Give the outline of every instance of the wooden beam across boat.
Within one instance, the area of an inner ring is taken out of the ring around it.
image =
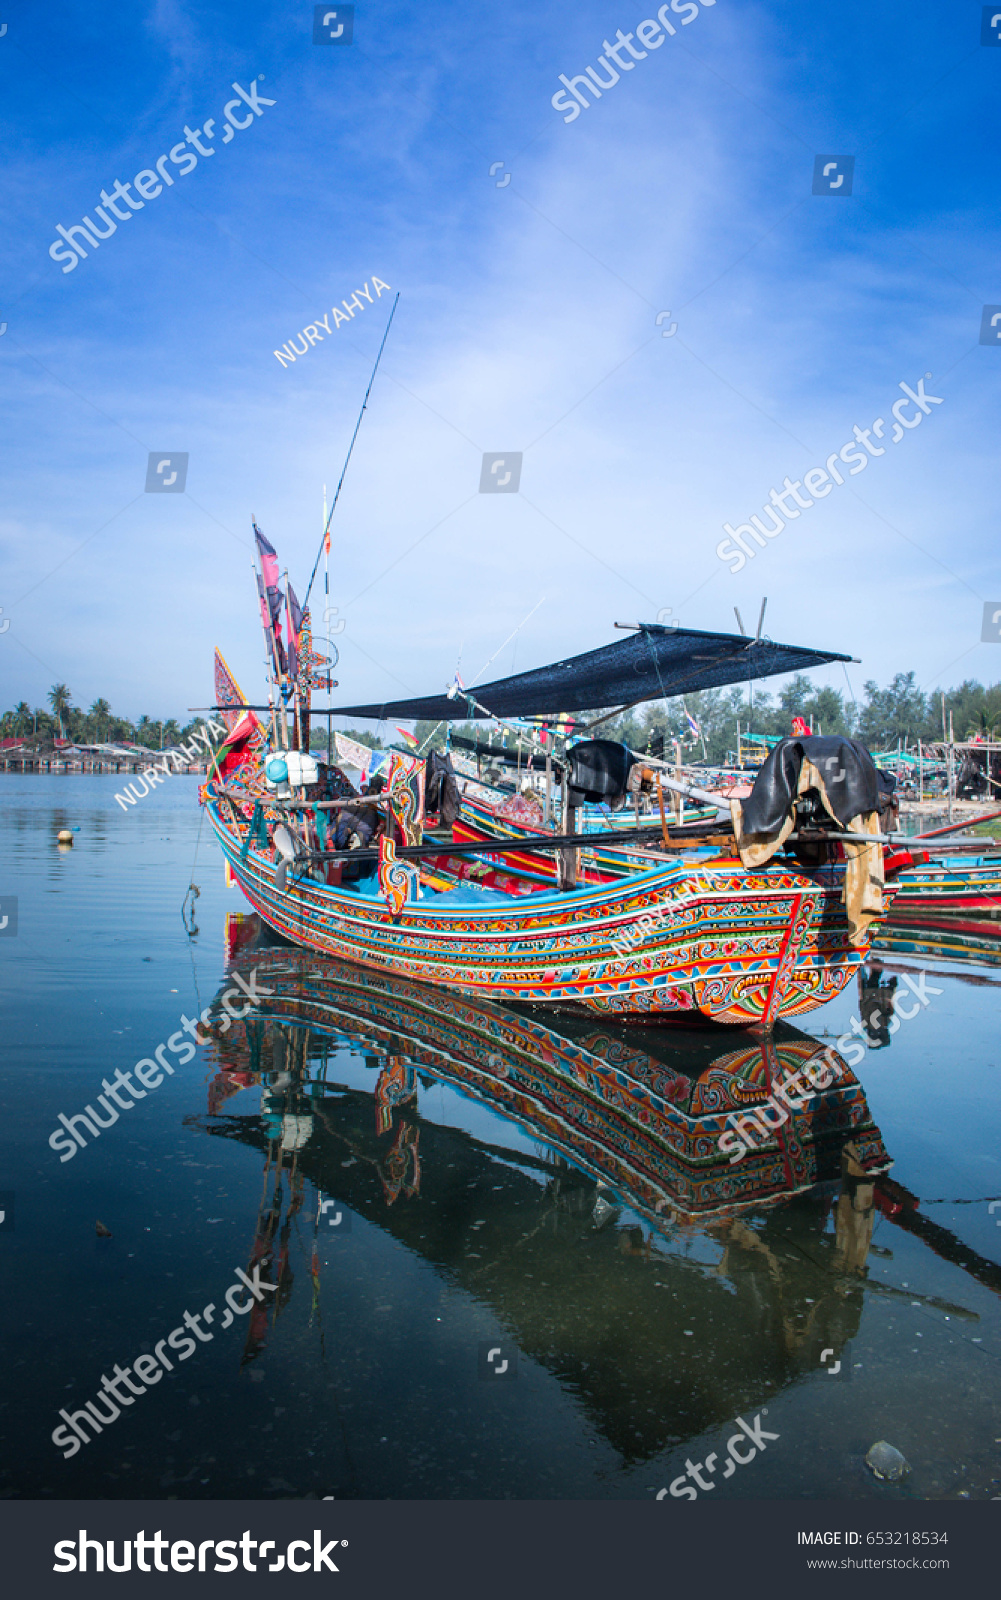
[[[396,846],[396,859],[419,860],[446,855],[474,855],[490,856],[559,850],[575,846],[594,846],[596,836],[592,832],[549,836],[545,839],[490,840],[459,844],[442,841],[416,846]],[[890,836],[821,831],[793,832],[784,842],[832,843],[857,842],[869,845],[894,843]],[[346,851],[308,851],[310,861],[376,863],[379,859],[378,849],[360,848]],[[616,831],[614,845],[646,843],[660,852],[664,849],[660,826]],[[699,845],[734,846],[733,834],[703,834],[669,838],[668,846],[680,849]],[[306,861],[308,855],[304,850],[301,860]]]
[[[595,835],[577,832],[550,836],[545,839],[492,840],[458,844],[445,840],[414,846],[396,845],[396,859],[421,860],[446,855],[491,856],[535,852],[556,851],[577,845],[593,845]],[[315,861],[352,861],[360,864],[379,861],[379,850],[371,848],[361,848],[353,850],[329,851],[310,851],[310,858]],[[616,834],[616,843],[656,845],[662,849],[660,827],[622,830]],[[703,845],[733,844],[732,836],[701,836],[677,840],[675,848]]]

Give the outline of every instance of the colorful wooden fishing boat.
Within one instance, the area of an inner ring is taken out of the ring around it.
[[[915,840],[913,845],[886,860],[887,871],[893,871],[898,890],[894,908],[894,916],[957,914],[975,918],[1001,912],[1001,847],[990,845],[981,853],[931,856],[920,848],[920,840]]]
[[[519,863],[481,863],[487,883],[451,869],[448,845],[424,844],[424,764],[399,753],[392,757],[387,795],[389,819],[378,849],[351,857],[351,882],[344,879],[346,853],[329,848],[328,823],[344,799],[306,801],[307,759],[311,689],[322,680],[323,660],[312,652],[308,612],[278,590],[278,556],[255,524],[260,563],[261,619],[281,700],[272,706],[270,739],[217,654],[215,699],[229,730],[226,746],[201,796],[231,875],[269,926],[300,946],[459,993],[642,1020],[690,1012],[731,1024],[763,1023],[808,1012],[839,993],[854,975],[868,947],[867,923],[847,920],[845,866],[838,862],[808,871],[788,856],[749,869],[726,841],[635,861],[629,877],[579,882],[565,855],[562,886],[544,881]],[[626,640],[478,690],[504,715],[639,700],[848,658],[765,640],[643,625]],[[392,706],[339,708],[338,716],[487,716],[483,702],[457,686],[452,693]],[[289,615],[287,653],[279,625],[283,599]]]
[[[498,794],[494,799],[479,785],[476,793],[468,783],[463,790],[460,818],[453,826],[453,838],[456,843],[481,842],[488,853],[492,844],[501,841],[507,847],[520,839],[538,841],[555,831],[555,826],[543,824],[540,815],[533,816],[528,807],[512,807],[508,798]],[[582,882],[595,884],[610,882],[644,865],[644,852],[628,845],[615,843],[611,828],[601,830],[593,814],[584,820],[583,831],[596,834],[595,843],[582,845],[580,851],[580,877]],[[505,849],[502,859],[518,867],[520,872],[543,883],[555,883],[557,875],[556,861],[539,854]],[[634,819],[628,816],[623,819],[627,824]],[[604,833],[612,834],[606,841]]]
[[[804,1014],[838,994],[855,974],[867,946],[852,946],[844,911],[844,868],[836,865],[805,874],[783,863],[752,871],[714,847],[607,884],[560,892],[542,886],[523,894],[451,881],[443,875],[447,846],[428,871],[408,874],[407,898],[397,912],[377,871],[350,887],[325,884],[309,876],[280,878],[284,863],[272,843],[249,842],[252,820],[212,781],[206,788],[205,809],[233,877],[267,924],[293,942],[327,954],[464,993],[544,1005],[578,1006],[595,1013],[640,1019],[696,1011],[720,1022],[745,1024]]]

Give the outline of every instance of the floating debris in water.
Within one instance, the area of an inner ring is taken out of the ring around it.
[[[598,1230],[620,1215],[620,1208],[610,1204],[602,1196],[598,1194],[592,1212],[592,1216],[594,1227]]]
[[[96,1220],[96,1233],[99,1238],[109,1238],[113,1237],[111,1232],[100,1220]]]
[[[880,1440],[872,1446],[865,1457],[865,1462],[880,1481],[896,1482],[903,1478],[910,1470],[909,1464],[900,1452],[884,1440]]]

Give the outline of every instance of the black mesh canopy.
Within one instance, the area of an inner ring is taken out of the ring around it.
[[[626,637],[598,649],[474,688],[475,698],[493,715],[507,718],[625,706],[817,667],[835,661],[849,662],[852,656],[741,636],[644,624]],[[333,709],[335,715],[380,719],[412,718],[439,721],[464,720],[486,716],[459,694],[451,700],[445,694]]]

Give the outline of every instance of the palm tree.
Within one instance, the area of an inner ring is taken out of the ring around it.
[[[136,739],[139,744],[153,748],[157,730],[157,726],[148,715],[143,714],[136,725]]]
[[[22,700],[14,709],[13,716],[15,733],[26,734],[32,719],[32,711],[30,705]]]
[[[990,714],[987,709],[981,708],[977,713],[967,731],[967,739],[978,738],[991,742],[998,738],[998,717]]]
[[[176,719],[170,718],[162,726],[162,745],[176,745],[180,743],[181,739],[181,732]]]
[[[96,736],[96,742],[106,742],[108,738],[108,728],[111,716],[111,708],[109,702],[103,698],[98,698],[92,705],[87,715]]]
[[[71,692],[66,684],[58,683],[51,688],[47,697],[50,705],[58,721],[60,737],[65,739],[64,720],[64,714],[70,709]]]

